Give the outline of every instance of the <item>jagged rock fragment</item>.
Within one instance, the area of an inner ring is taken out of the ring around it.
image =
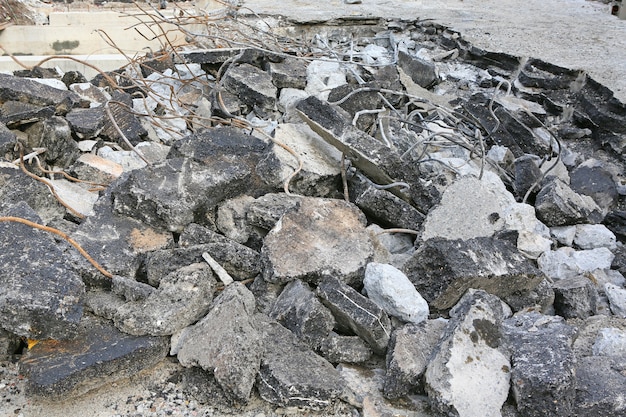
[[[531,261],[524,256],[512,245],[506,241],[484,237],[465,240],[446,240],[438,238],[426,241],[403,266],[403,270],[430,307],[437,309],[446,309],[452,307],[469,288],[483,289],[502,298],[521,290],[532,290],[544,279],[543,273],[536,268]]]
[[[270,317],[275,319],[285,327],[293,332],[298,338],[306,343],[310,348],[315,349],[319,347],[321,343],[329,334],[335,324],[335,320],[331,312],[322,304],[308,285],[299,280],[295,280],[288,283],[274,304],[270,314]]]
[[[554,179],[541,189],[536,198],[536,208],[538,218],[550,227],[555,226],[564,226],[579,223],[597,223],[602,221],[603,216],[601,210],[591,197],[579,194],[573,191],[569,186],[558,179]]]
[[[298,208],[285,214],[265,238],[262,250],[264,269],[263,273],[266,280],[273,283],[285,283],[295,279],[300,279],[307,282],[317,282],[322,276],[333,275],[345,282],[353,283],[359,282],[366,265],[374,254],[370,237],[365,228],[364,215],[353,205],[341,200],[307,198],[301,200]]]
[[[158,289],[149,294],[147,298],[135,301],[131,300],[118,308],[113,321],[119,329],[129,334],[139,335],[168,336],[192,324],[204,316],[207,312],[211,303],[216,282],[208,264],[203,263],[189,265],[171,273],[161,279]]]
[[[32,339],[70,339],[76,335],[83,312],[83,300],[85,292],[85,285],[72,264],[71,259],[63,253],[62,247],[55,242],[54,235],[17,222],[0,222],[0,263],[0,326],[18,335]],[[19,217],[41,225],[41,220],[32,209],[22,201],[2,211],[0,215]]]
[[[276,322],[262,317],[258,321],[263,338],[265,350],[257,377],[257,389],[261,397],[267,401],[281,406],[319,409],[327,406],[342,393],[345,384],[338,372],[329,362],[317,355],[297,340],[296,336]]]
[[[139,336],[131,336],[121,332],[108,322],[94,316],[86,316],[81,322],[77,337],[73,340],[61,341],[52,340],[40,341],[20,360],[19,371],[28,377],[26,391],[28,395],[59,401],[78,396],[90,390],[134,374],[157,363],[165,357],[169,348],[168,339],[163,337]]]
[[[499,417],[501,409],[508,396],[511,365],[507,356],[501,352],[499,348],[503,341],[500,329],[501,323],[511,312],[497,297],[480,290],[476,291],[472,290],[462,298],[451,313],[451,319],[444,332],[442,340],[436,348],[426,370],[425,377],[425,385],[429,400],[435,411],[444,415],[473,416],[479,415]],[[468,381],[480,380],[481,384],[473,384]]]
[[[319,284],[317,291],[318,295],[334,315],[338,325],[350,330],[367,342],[376,353],[383,354],[386,350],[391,331],[391,324],[388,316],[381,308],[372,301],[360,294],[354,289],[335,278],[326,277]]]
[[[427,320],[417,324],[409,323],[397,329],[392,333],[386,358],[387,371],[384,382],[384,396],[391,399],[399,398],[411,393],[423,390],[422,377],[426,369],[433,351],[439,342],[447,323],[444,319]]]
[[[208,314],[196,324],[183,330],[179,337],[172,344],[172,349],[183,366],[198,366],[213,373],[214,377],[227,395],[240,402],[248,402],[256,375],[259,370],[260,361],[263,354],[263,340],[255,325],[254,313],[255,303],[253,294],[242,284],[235,282],[226,287],[222,293],[216,297]]]
[[[575,359],[572,347],[576,329],[557,316],[548,316],[533,312],[519,314],[503,322],[503,332],[507,347],[511,354],[511,378],[512,392],[519,412],[529,417],[550,415],[566,417],[574,414],[576,380]]]

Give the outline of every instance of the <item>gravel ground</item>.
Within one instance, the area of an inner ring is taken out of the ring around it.
[[[280,13],[308,19],[347,15],[376,15],[385,17],[400,16],[434,20],[461,32],[465,38],[481,48],[524,56],[536,57],[558,65],[585,70],[595,79],[612,89],[620,100],[626,101],[626,21],[610,15],[608,4],[580,0],[529,0],[522,2],[515,0],[363,0],[362,4],[349,5],[337,0],[321,1],[299,0],[290,1],[291,8],[286,9],[284,3],[267,0],[246,0],[245,5],[260,13]],[[202,404],[189,393],[185,393],[180,378],[181,367],[169,359],[151,369],[119,382],[93,391],[81,398],[52,403],[27,398],[24,394],[25,381],[19,377],[16,364],[9,362],[0,363],[0,416],[32,417],[109,416],[218,416],[233,415],[251,417],[298,415],[303,416],[353,416],[351,408],[340,404],[325,413],[304,412],[296,409],[276,409],[254,397],[245,410],[227,410]]]

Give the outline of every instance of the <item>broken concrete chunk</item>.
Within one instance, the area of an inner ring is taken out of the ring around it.
[[[537,196],[535,205],[538,218],[550,227],[555,226],[564,226],[579,223],[599,223],[603,217],[601,210],[591,197],[579,194],[573,191],[569,186],[558,179],[554,179],[541,189]]]
[[[298,155],[299,160],[281,146],[274,144],[272,148],[273,155],[262,161],[257,168],[257,173],[263,178],[266,183],[273,185],[277,189],[282,188],[285,181],[302,163],[302,168],[298,174],[290,180],[289,187],[290,191],[299,194],[320,197],[332,197],[336,192],[340,176],[340,167],[341,153],[322,139],[303,123],[296,124],[284,123],[277,126],[274,135],[276,142],[288,147]]]
[[[101,157],[97,155],[89,153],[84,153],[79,157],[71,168],[71,170],[76,177],[82,180],[105,185],[108,185],[123,174],[123,167],[119,164]]]
[[[415,230],[419,229],[423,222],[425,217],[422,213],[410,204],[392,193],[386,190],[377,189],[364,179],[357,183],[359,177],[364,178],[361,174],[358,174],[351,180],[349,188],[351,199],[367,216],[391,227]]]
[[[570,187],[577,193],[591,197],[602,210],[604,214],[616,207],[619,196],[616,184],[610,172],[604,167],[602,162],[592,159],[584,162],[571,172],[570,177]]]
[[[452,307],[469,288],[483,289],[493,294],[503,297],[521,290],[532,290],[544,279],[543,273],[536,268],[534,264],[509,243],[501,240],[482,237],[463,241],[457,240],[430,239],[421,246],[403,266],[403,270],[418,291],[425,299],[431,308],[444,309]]]
[[[185,330],[173,345],[182,366],[197,366],[212,372],[218,383],[227,394],[237,401],[246,403],[249,398],[263,353],[263,341],[260,334],[255,327],[253,314],[255,306],[254,295],[242,284],[236,282],[226,286],[224,290],[214,301],[210,311],[201,321]]]
[[[49,164],[60,166],[67,166],[74,162],[80,154],[76,141],[71,137],[71,130],[67,121],[60,117],[55,116],[32,125],[25,130],[28,136],[26,144],[31,148],[37,147],[46,149],[46,151],[42,156]]]
[[[128,301],[139,301],[147,299],[150,295],[156,291],[156,289],[150,285],[140,282],[130,278],[114,275],[112,279],[111,288],[112,293],[121,297]]]
[[[118,328],[128,334],[139,335],[168,336],[192,324],[204,316],[209,309],[216,283],[209,266],[203,263],[189,265],[167,275],[160,281],[158,289],[154,290],[147,298],[135,301],[131,300],[118,308],[114,318],[114,322]]]
[[[148,134],[137,117],[133,112],[132,96],[117,89],[112,92],[110,102],[106,105],[110,111],[106,115],[104,122],[104,127],[101,131],[101,136],[112,141],[117,141],[121,144],[125,143],[117,129],[123,133],[125,138],[133,145],[137,145]]]
[[[174,243],[172,234],[162,229],[151,227],[133,219],[117,215],[112,212],[110,200],[107,195],[99,199],[94,208],[95,214],[86,218],[74,233],[73,238],[95,259],[108,271],[113,274],[129,277],[135,277],[142,261],[140,256],[147,252],[171,247]],[[75,259],[79,259],[79,268],[83,277],[94,276],[93,267],[76,254]],[[97,281],[102,278],[96,276]]]
[[[597,313],[598,293],[596,287],[590,279],[581,276],[556,281],[553,286],[555,295],[554,302],[555,313],[567,319],[572,318],[580,318],[584,319]]]
[[[470,176],[465,176],[460,178],[446,189],[438,206],[429,212],[424,225],[423,239],[427,240],[436,237],[451,239],[467,239],[477,237],[491,237],[497,231],[502,229],[504,225],[505,209],[515,202],[513,196],[507,191],[502,183],[496,184]],[[459,207],[465,208],[460,212]]]
[[[145,264],[146,278],[151,285],[157,285],[164,276],[181,267],[190,265],[194,263],[205,263],[202,255],[205,251],[214,259],[236,280],[243,280],[253,278],[260,272],[260,265],[259,254],[253,250],[207,229],[203,229],[209,238],[206,243],[171,249],[157,250],[147,254]]]
[[[264,265],[264,278],[270,283],[285,283],[295,279],[316,283],[321,277],[328,275],[336,276],[344,282],[359,283],[366,265],[373,255],[372,242],[365,228],[365,219],[360,210],[353,205],[341,200],[307,198],[302,199],[298,208],[286,213],[266,237],[261,251]]]
[[[323,340],[329,335],[335,324],[335,320],[332,314],[319,300],[308,285],[299,280],[293,280],[284,289],[274,304],[270,314],[270,317],[275,319],[285,327],[290,330],[303,341],[312,349],[318,348]]]
[[[626,367],[626,361],[622,355],[615,357],[586,357],[579,360],[576,367],[576,392],[575,415],[582,417],[615,416],[623,413],[624,407],[622,399],[626,380],[623,371]]]
[[[542,272],[547,276],[553,279],[560,279],[571,278],[583,274],[592,272],[599,269],[610,269],[612,261],[615,257],[609,249],[605,248],[599,248],[587,250],[577,251],[569,247],[563,247],[553,251],[549,251],[545,252],[537,259],[537,263]]]
[[[511,376],[512,392],[519,412],[526,416],[543,416],[547,414],[564,417],[574,415],[576,375],[572,345],[577,330],[566,323],[559,316],[547,316],[532,312],[517,315],[504,321],[503,328],[505,343],[511,354]]]
[[[269,67],[269,72],[272,78],[273,84],[279,89],[290,88],[299,89],[303,89],[306,87],[307,75],[307,66],[304,61],[292,58],[287,58],[280,62],[270,62]]]
[[[601,224],[578,224],[576,227],[576,231],[573,242],[577,246],[581,249],[591,249],[603,247],[614,249],[616,246],[616,236],[605,226]]]
[[[97,137],[104,127],[107,117],[106,113],[103,107],[93,107],[95,108],[81,109],[74,109],[66,115],[66,119],[75,134],[81,139],[89,139]]]
[[[431,406],[439,413],[447,415],[472,416],[478,415],[500,417],[500,410],[508,396],[511,365],[507,357],[499,349],[502,342],[500,327],[507,314],[498,298],[483,291],[473,291],[464,296],[455,307],[455,314],[449,322],[440,343],[434,352],[425,374],[425,384]],[[467,383],[474,380],[481,380],[480,384]]]
[[[338,325],[350,330],[367,342],[374,351],[379,354],[385,354],[391,331],[391,324],[388,316],[379,306],[350,287],[335,278],[327,277],[320,282],[317,290],[317,294],[334,315]]]
[[[448,321],[441,319],[424,321],[419,324],[409,323],[395,330],[392,334],[386,359],[387,370],[384,385],[384,397],[391,399],[400,398],[408,394],[423,391],[422,377],[427,367],[432,353],[439,342]]]
[[[45,106],[45,107],[17,101],[5,101],[0,107],[0,121],[10,128],[18,128],[19,126],[44,120],[54,115],[56,109],[52,106]]]
[[[47,186],[38,181],[36,181],[17,169],[0,167],[0,210],[8,209],[12,205],[22,201],[33,209],[44,225],[59,220],[65,216],[66,210],[50,192]]]
[[[270,111],[275,109],[278,92],[276,87],[272,82],[272,76],[266,72],[254,66],[245,63],[239,65],[231,66],[224,75],[222,81],[225,87],[235,94],[246,104],[252,107],[260,108],[261,110]]]
[[[607,282],[604,286],[604,291],[609,301],[611,312],[615,315],[622,318],[626,318],[626,289],[616,285]]]
[[[5,74],[0,74],[0,101],[3,102],[10,100],[19,101],[43,106],[54,105],[57,114],[64,114],[79,103],[80,99],[75,93],[65,90],[58,89],[33,80],[13,76]]]
[[[418,207],[426,210],[433,202],[437,195],[433,195],[433,188],[424,187],[419,180],[419,174],[413,165],[405,163],[396,152],[371,136],[351,125],[341,109],[312,96],[300,101],[296,107],[301,118],[319,135],[326,141],[343,153],[359,169],[376,184],[385,185],[398,181],[404,181],[409,183],[410,189],[408,193],[397,187],[392,187],[388,190],[406,201],[414,201]]]
[[[217,207],[217,218],[216,225],[220,232],[229,238],[241,244],[245,244],[249,240],[250,236],[253,232],[250,225],[246,222],[246,215],[249,205],[255,199],[251,196],[244,195],[224,201]]]
[[[32,339],[69,339],[76,335],[83,312],[83,302],[85,287],[81,278],[74,268],[69,257],[63,253],[62,249],[50,233],[17,222],[0,222],[0,263],[3,267],[0,273],[0,326],[14,334]],[[35,212],[23,201],[4,210],[1,215],[18,217],[41,224]]]
[[[361,338],[357,336],[346,336],[331,332],[322,342],[319,349],[322,356],[331,363],[361,363],[367,361],[372,356],[373,352]]]
[[[221,201],[247,189],[249,185],[250,173],[247,167],[234,165],[226,162],[217,161],[209,166],[184,158],[174,158],[159,164],[132,171],[112,188],[113,205],[116,213],[132,217],[156,227],[164,227],[171,231],[182,232],[185,226],[199,219],[196,213],[208,212]]]
[[[131,336],[121,332],[106,321],[92,316],[86,316],[81,322],[77,337],[73,340],[61,341],[55,340],[41,341],[28,351],[19,364],[20,372],[28,377],[26,390],[29,395],[54,400],[62,400],[81,395],[92,389],[135,374],[140,371],[156,364],[166,356],[169,346],[168,339],[163,337]]]
[[[398,56],[398,63],[405,73],[409,75],[414,82],[424,88],[429,88],[436,84],[439,80],[436,68],[434,63],[411,55],[403,51],[399,51]]]
[[[363,282],[368,298],[373,301],[390,315],[396,317],[405,322],[418,323],[428,318],[429,310],[428,305],[404,273],[391,265],[371,262],[367,265]]]
[[[246,217],[248,222],[252,225],[259,227],[268,231],[273,228],[284,214],[299,207],[302,197],[297,195],[291,195],[283,193],[268,193],[256,199],[250,203]]]
[[[604,328],[600,330],[597,338],[592,347],[592,352],[594,356],[621,356],[626,355],[626,332],[617,328]]]
[[[274,404],[289,407],[300,407],[312,409],[320,409],[327,406],[342,393],[345,384],[339,374],[330,363],[301,344],[293,334],[278,323],[257,315],[265,349],[257,379],[257,390],[263,399]]]
[[[545,314],[553,311],[553,306],[555,298],[555,292],[552,286],[552,282],[545,277],[533,290],[525,290],[517,291],[507,296],[503,297],[503,299],[511,308],[515,312],[521,311],[525,309],[536,310]]]

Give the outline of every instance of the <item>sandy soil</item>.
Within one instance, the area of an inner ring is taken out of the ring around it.
[[[610,15],[608,4],[582,0],[426,0],[363,0],[362,4],[347,5],[341,0],[293,0],[287,3],[273,0],[245,0],[245,5],[260,14],[285,14],[296,19],[322,19],[350,15],[362,15],[424,19],[432,19],[461,32],[465,38],[477,46],[485,49],[538,58],[558,65],[587,71],[593,78],[612,89],[620,100],[626,102],[626,21]],[[199,404],[179,392],[172,378],[179,369],[176,364],[166,361],[156,368],[110,386],[103,387],[79,399],[52,404],[24,397],[24,381],[19,378],[14,363],[0,363],[0,416],[46,417],[89,416],[123,416],[190,415],[219,416],[223,413]],[[274,415],[303,415],[294,410],[276,410],[254,400],[248,411],[234,414],[259,417]]]

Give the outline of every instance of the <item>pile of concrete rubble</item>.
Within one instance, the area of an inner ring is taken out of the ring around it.
[[[360,24],[358,40],[346,38],[346,28],[311,37],[309,58],[250,48],[196,50],[148,59],[88,81],[78,73],[63,74],[40,68],[0,77],[0,327],[0,345],[6,358],[22,351],[19,368],[28,379],[29,395],[60,401],[152,366],[169,355],[189,370],[184,375],[191,390],[207,401],[238,409],[254,394],[277,406],[322,410],[341,401],[364,415],[417,415],[420,402],[427,401],[429,415],[496,416],[595,416],[623,414],[626,383],[626,247],[626,107],[607,89],[582,73],[545,62],[477,49],[448,29],[429,22],[377,21]]]

